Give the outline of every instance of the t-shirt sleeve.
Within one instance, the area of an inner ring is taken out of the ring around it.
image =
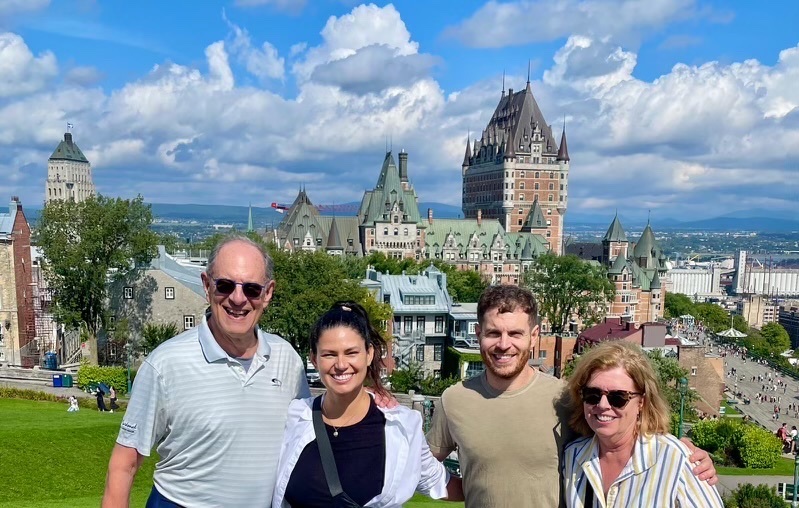
[[[445,454],[447,455],[456,449],[457,444],[451,434],[445,408],[444,397],[442,397],[433,414],[433,418],[431,426],[426,436],[428,444],[432,453],[438,455]]]
[[[166,401],[167,395],[162,376],[150,363],[145,361],[140,368],[137,373],[126,412],[121,425],[117,441],[120,445],[136,449],[140,455],[149,456],[154,446],[165,437],[167,424],[166,409]]]

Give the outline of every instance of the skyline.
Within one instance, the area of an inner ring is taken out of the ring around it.
[[[683,219],[713,217],[745,209],[769,209],[794,217],[799,185],[799,44],[789,21],[799,18],[799,5],[775,1],[767,12],[754,6],[687,0],[586,0],[447,3],[457,9],[427,9],[412,1],[358,5],[352,1],[243,0],[222,2],[119,5],[80,0],[67,6],[45,0],[0,0],[0,175],[0,196],[19,195],[26,206],[38,207],[43,202],[47,160],[71,122],[75,140],[91,162],[99,193],[132,197],[139,193],[149,202],[270,206],[271,202],[291,203],[302,184],[316,205],[357,201],[376,181],[387,144],[409,152],[409,176],[420,199],[461,206],[461,167],[467,132],[478,138],[499,100],[504,72],[506,88],[523,89],[530,61],[532,90],[548,122],[559,132],[565,119],[571,159],[569,214],[612,216],[617,208],[627,216]]]

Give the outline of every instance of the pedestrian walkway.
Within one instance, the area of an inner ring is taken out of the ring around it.
[[[722,495],[736,489],[739,485],[748,483],[754,485],[765,484],[772,487],[776,487],[778,483],[793,483],[793,477],[787,476],[728,476],[720,475],[717,487]]]

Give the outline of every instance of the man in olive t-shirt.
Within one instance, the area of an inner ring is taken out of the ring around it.
[[[561,381],[531,368],[527,363],[539,335],[536,300],[528,290],[509,285],[489,287],[481,296],[477,310],[478,324],[476,328],[485,369],[482,374],[446,389],[434,414],[433,421],[427,437],[433,455],[441,461],[457,448],[463,474],[463,492],[467,508],[516,508],[531,507],[554,508],[562,505],[560,467],[563,447],[573,437],[567,422],[567,410],[560,399],[564,385]],[[712,462],[706,452],[693,448],[692,462],[702,461],[693,472],[712,485],[718,481]]]

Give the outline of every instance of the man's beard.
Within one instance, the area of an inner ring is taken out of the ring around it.
[[[523,351],[519,351],[515,358],[516,362],[512,364],[505,365],[498,367],[494,365],[494,360],[490,352],[481,352],[486,369],[490,371],[496,377],[504,379],[512,379],[522,372],[527,365],[531,354],[531,350],[525,350]]]

